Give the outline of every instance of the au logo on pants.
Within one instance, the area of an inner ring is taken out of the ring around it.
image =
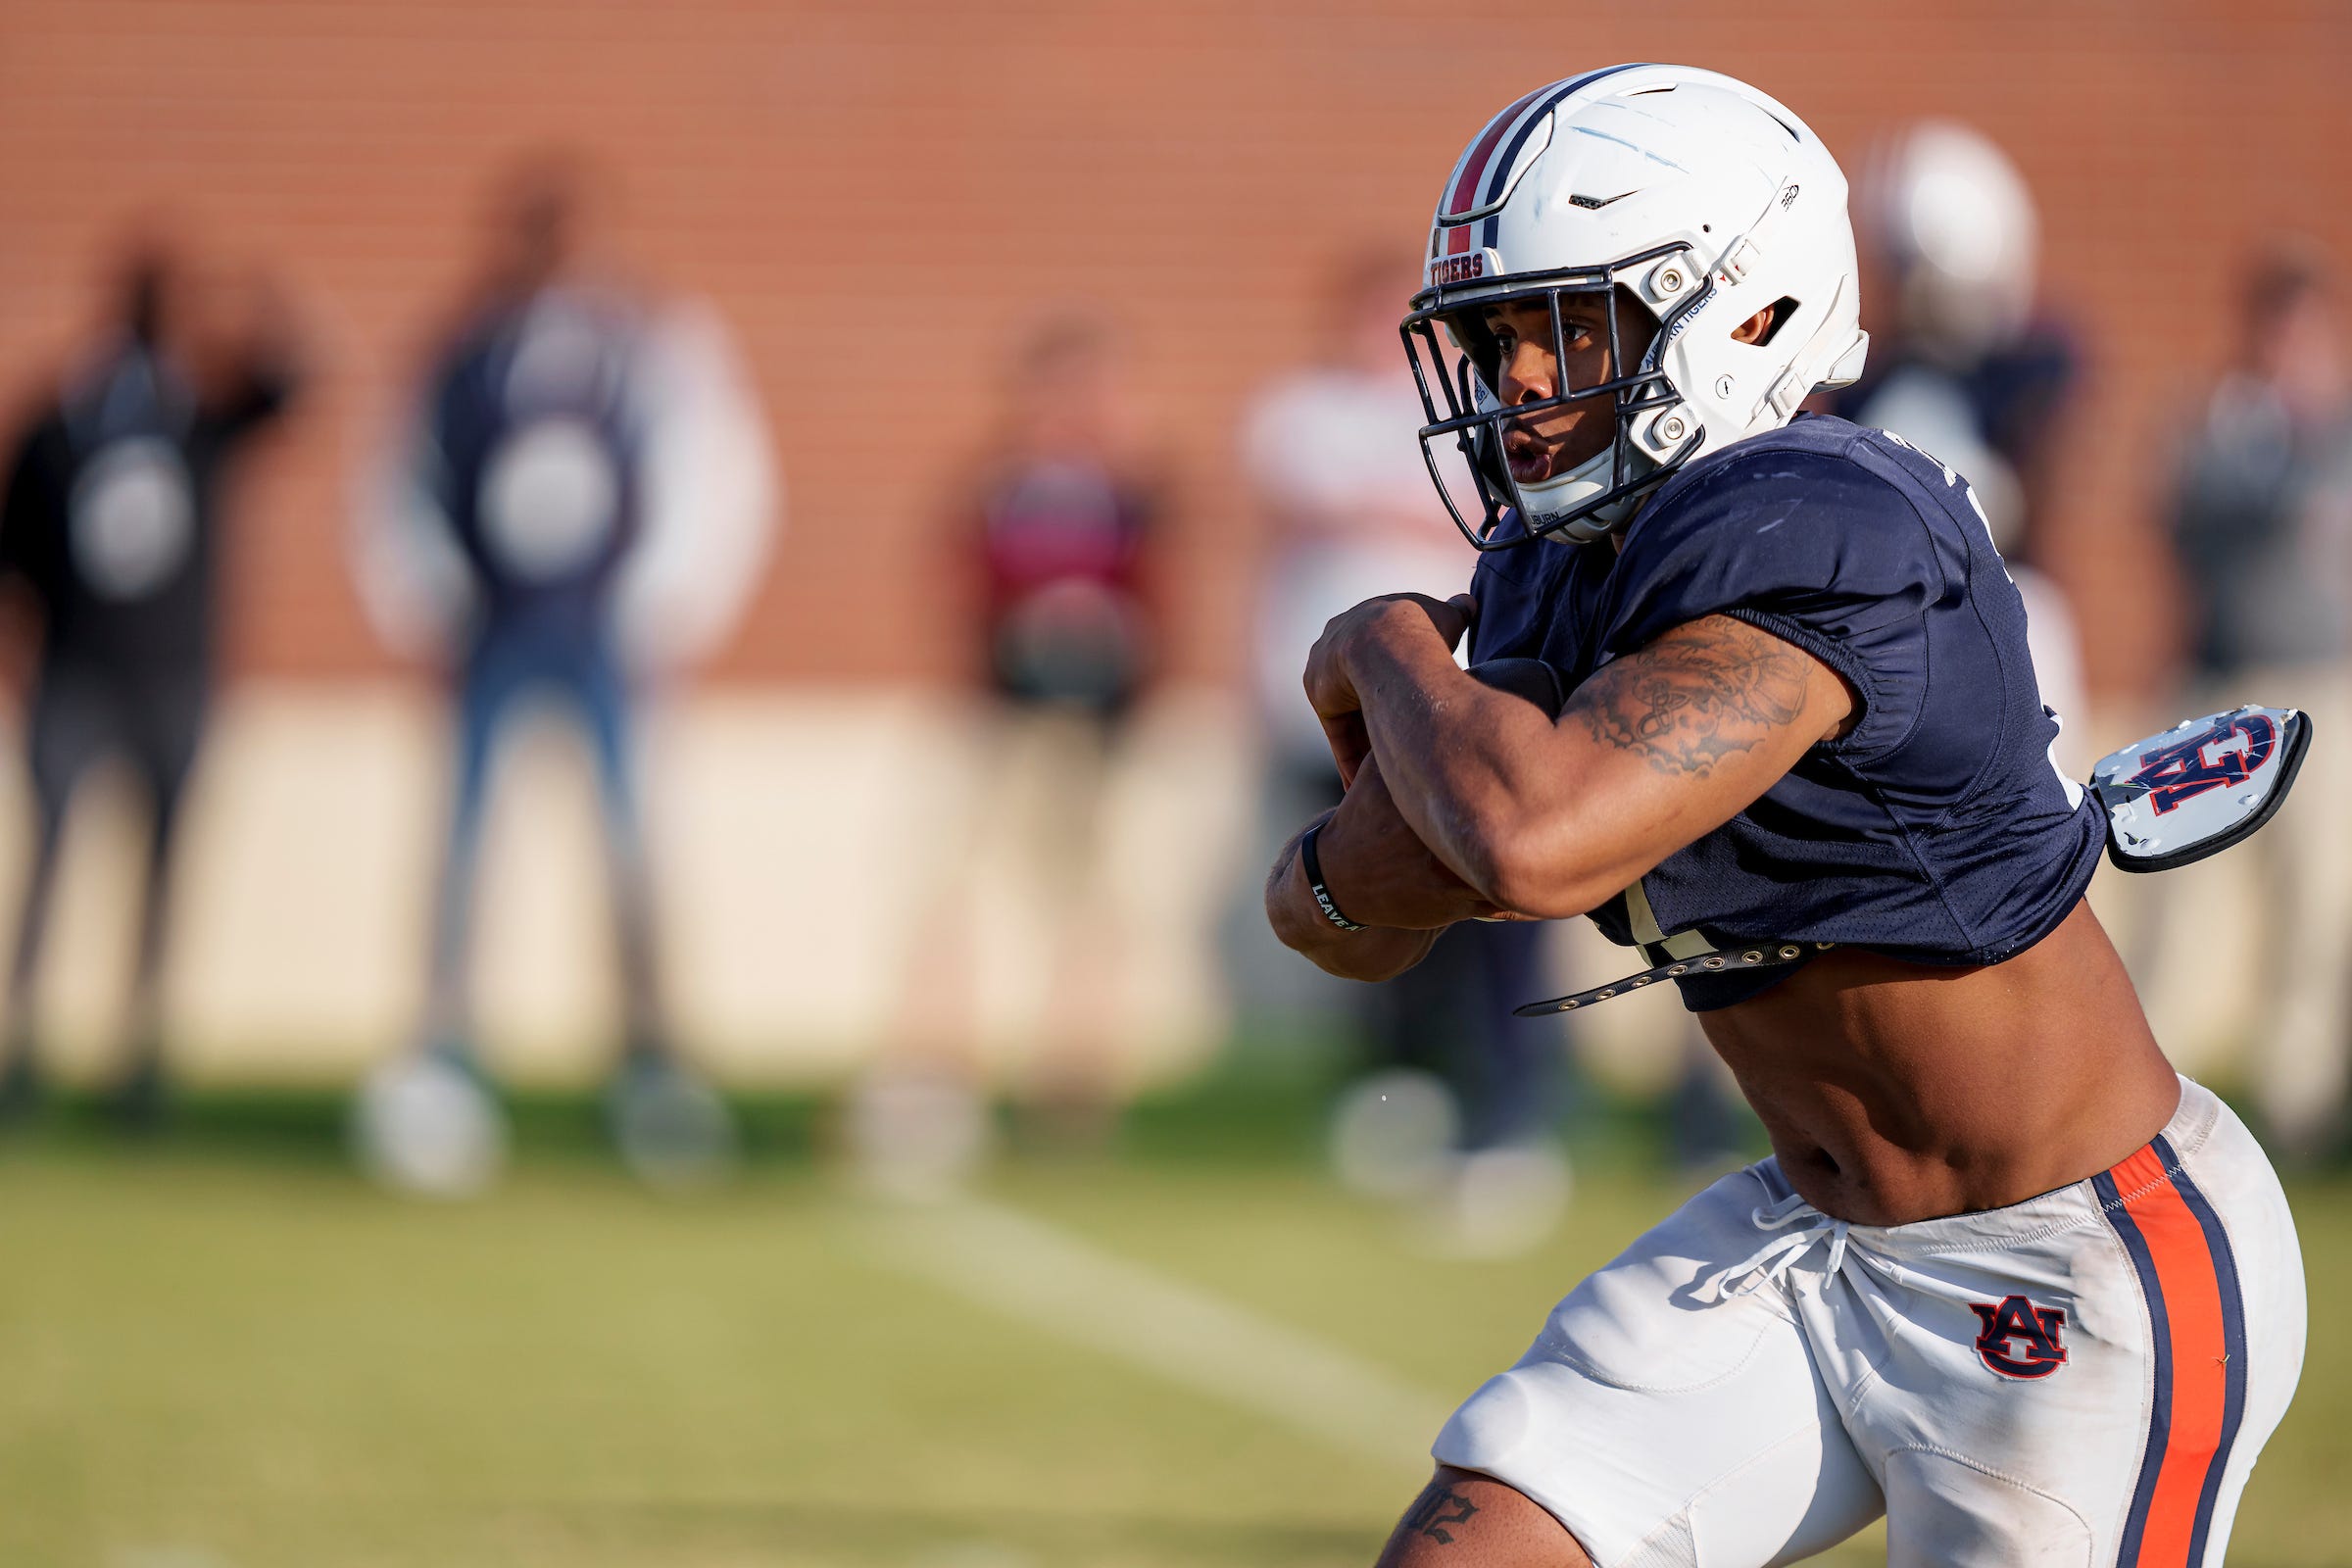
[[[1985,1365],[1996,1373],[2019,1379],[2042,1379],[2064,1364],[2068,1356],[2061,1339],[2067,1316],[2062,1308],[2035,1306],[2027,1297],[2012,1294],[1997,1303],[1970,1303],[1983,1328],[1974,1345]]]

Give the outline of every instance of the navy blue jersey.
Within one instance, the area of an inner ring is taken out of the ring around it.
[[[1900,341],[1872,341],[1870,365],[1861,380],[1829,396],[1827,409],[1838,416],[1866,423],[1883,391],[1911,377],[1924,376],[1952,393],[1970,429],[1962,436],[1994,454],[2027,487],[2025,514],[2019,517],[2009,551],[2019,562],[2034,563],[2040,543],[2034,480],[2051,460],[2050,446],[2082,378],[2082,357],[2070,332],[2053,321],[2036,321],[2009,343],[1989,352],[1960,370]],[[1928,432],[1896,428],[1967,466],[1960,451],[1943,448]]]
[[[1474,658],[1538,657],[1558,667],[1568,688],[1678,626],[1711,614],[1734,614],[1812,654],[1845,678],[1861,702],[1846,736],[1815,747],[1764,796],[1725,824],[1671,857],[1592,917],[1615,942],[1654,944],[1694,931],[1711,946],[1776,940],[1856,945],[1914,961],[1959,965],[2000,962],[2044,937],[2073,909],[2097,865],[2105,835],[2096,809],[2048,759],[2058,722],[2042,706],[2027,647],[2025,611],[1964,480],[1891,437],[1828,416],[1801,416],[1789,426],[1710,455],[1674,475],[1626,527],[1621,550],[1542,543],[1483,556],[1472,587],[1479,604]],[[1694,1011],[1741,1001],[1791,971],[1783,969],[1680,981]]]
[[[600,635],[618,574],[640,532],[642,447],[632,321],[618,304],[584,293],[554,289],[496,308],[456,341],[437,368],[426,394],[425,429],[435,460],[427,471],[428,485],[482,596],[487,622],[588,637]]]

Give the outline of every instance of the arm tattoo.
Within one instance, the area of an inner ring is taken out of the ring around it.
[[[1571,707],[1596,740],[1642,755],[1658,771],[1705,778],[1726,758],[1761,745],[1774,730],[1792,724],[1803,710],[1812,660],[1785,641],[1729,615],[1711,615],[1681,626],[1640,652],[1606,664],[1576,691]]]
[[[1451,1544],[1456,1537],[1446,1527],[1463,1525],[1479,1510],[1477,1505],[1451,1489],[1446,1482],[1438,1481],[1428,1486],[1407,1511],[1404,1522],[1405,1528],[1442,1544]]]

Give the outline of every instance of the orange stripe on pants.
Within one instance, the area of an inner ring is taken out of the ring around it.
[[[2141,1542],[2137,1568],[2195,1568],[2188,1556],[2203,1484],[2223,1436],[2227,1382],[2227,1351],[2220,1285],[2204,1231],[2166,1173],[2153,1149],[2142,1149],[2111,1172],[2131,1219],[2138,1226],[2156,1267],[2168,1319],[2173,1371],[2167,1444]]]

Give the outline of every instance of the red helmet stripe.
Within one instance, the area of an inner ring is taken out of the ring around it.
[[[1445,254],[1461,254],[1472,248],[1468,235],[1467,215],[1499,198],[1511,162],[1516,159],[1542,116],[1578,92],[1606,77],[1644,68],[1635,62],[1606,68],[1555,82],[1520,98],[1489,123],[1455,170],[1436,219],[1436,225],[1446,232]],[[1486,244],[1494,245],[1498,219],[1490,215],[1486,220]]]
[[[1524,96],[1493,120],[1464,158],[1440,213],[1441,220],[1470,212],[1480,205],[1479,190],[1495,148],[1520,114],[1556,84],[1548,84]]]

